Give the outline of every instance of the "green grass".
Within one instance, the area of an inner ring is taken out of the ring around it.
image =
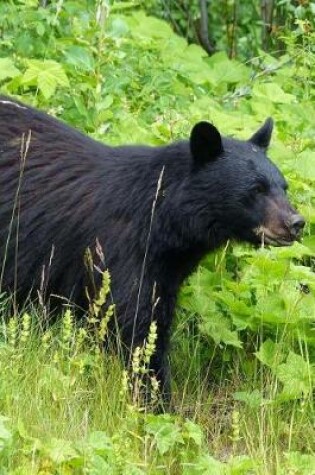
[[[66,312],[62,320],[44,333],[37,322],[41,315],[24,315],[19,319],[12,319],[2,327],[3,337],[0,349],[0,414],[5,418],[0,420],[0,473],[25,474],[103,474],[105,469],[109,473],[188,474],[201,473],[278,474],[290,469],[292,473],[313,474],[315,469],[314,440],[314,413],[310,397],[288,402],[278,402],[279,382],[268,370],[257,364],[251,379],[246,380],[242,367],[242,357],[236,354],[228,372],[221,358],[222,376],[218,377],[218,355],[209,360],[209,367],[205,362],[203,343],[197,333],[189,335],[178,326],[174,335],[172,360],[174,384],[173,414],[154,415],[134,400],[130,380],[124,383],[125,373],[118,357],[110,354],[102,354],[86,332],[76,326]]]

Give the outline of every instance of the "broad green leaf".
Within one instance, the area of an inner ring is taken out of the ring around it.
[[[299,206],[299,210],[301,213],[305,218],[307,222],[311,224],[315,224],[315,207],[311,206],[308,202],[308,204],[302,204]],[[313,186],[310,186],[311,190],[313,190]]]
[[[299,265],[291,263],[290,266],[290,274],[294,279],[298,280],[302,283],[306,284],[309,283],[311,284],[315,284],[315,275],[313,269],[309,267],[303,265]]]
[[[294,164],[292,161],[291,164],[296,173],[305,179],[315,181],[315,151],[309,150],[305,150],[299,154]]]
[[[10,58],[0,58],[0,81],[2,81],[6,79],[15,77],[19,75],[20,73],[19,69],[16,68],[12,59]]]
[[[162,455],[166,454],[170,450],[178,443],[183,444],[184,442],[179,425],[167,414],[159,416],[148,416],[146,424],[146,432],[154,437],[158,451]]]
[[[284,169],[284,166],[285,168],[287,161],[289,164],[291,160],[295,160],[295,152],[283,143],[276,139],[276,136],[274,135],[272,140],[272,144],[271,146],[268,154],[272,160],[278,164]],[[292,170],[291,169],[291,166],[287,166],[288,171]],[[267,117],[266,113],[263,117]]]
[[[108,32],[111,37],[116,38],[120,38],[126,36],[129,32],[130,30],[127,24],[122,18],[118,17],[114,17],[111,22],[109,32]]]
[[[312,236],[307,236],[303,238],[303,243],[313,254],[314,256],[315,252],[315,235],[310,235]]]
[[[258,409],[260,406],[266,402],[261,393],[262,392],[257,389],[253,390],[255,391],[249,392],[235,392],[233,395],[234,399],[238,401],[244,402],[247,406],[253,409]]]
[[[285,454],[285,467],[286,467],[283,471],[283,475],[290,473],[300,475],[314,475],[315,471],[315,455],[311,454],[307,454],[299,452],[289,452]]]
[[[248,259],[249,266],[246,266],[242,277],[242,281],[263,289],[262,290],[264,294],[268,288],[274,287],[275,283],[281,283],[288,270],[289,264],[286,260],[277,259],[272,254],[272,250],[266,249],[261,249]]]
[[[101,111],[105,110],[111,107],[114,101],[114,97],[111,95],[107,95],[104,100],[101,101],[99,105],[98,103],[98,109]]]
[[[33,60],[28,60],[28,67],[23,76],[22,80],[22,84],[29,85],[37,85],[42,93],[46,99],[49,99],[55,92],[57,85],[68,88],[70,85],[66,74],[62,66],[58,63],[54,61],[50,60],[45,61]]]
[[[251,458],[250,456],[242,455],[236,455],[229,460],[227,474],[230,475],[250,475],[248,474],[258,473],[257,470],[263,463],[260,459]]]
[[[36,27],[36,31],[39,36],[43,36],[45,33],[45,25],[42,23],[38,23]]]
[[[71,46],[66,50],[65,54],[66,62],[83,71],[87,71],[89,72],[94,71],[95,67],[95,63],[94,59],[92,55],[87,48],[80,46]]]
[[[295,96],[291,94],[286,93],[279,85],[273,82],[268,83],[256,83],[253,88],[252,93],[254,101],[256,98],[267,99],[272,102],[279,103],[290,103],[295,101]]]
[[[243,317],[247,317],[251,316],[252,312],[252,307],[250,306],[243,300],[237,295],[233,294],[230,290],[224,290],[216,293],[218,300],[225,304],[228,308],[229,313],[235,314],[235,315]]]
[[[215,124],[219,129],[222,133],[231,135],[234,134],[241,135],[241,130],[243,130],[243,126],[242,122],[237,114],[232,113],[232,111],[226,111],[221,108],[218,108],[216,104],[211,97],[207,97],[196,101],[196,103],[191,104],[190,109],[192,111],[197,111],[194,113],[198,114],[198,119],[206,118]],[[211,72],[206,74],[208,75],[207,78],[209,78]],[[246,139],[251,135],[247,134]]]
[[[184,75],[188,77],[197,84],[202,84],[206,82],[211,82],[211,70],[204,61],[205,53],[200,46],[192,44],[187,46],[181,55],[177,57],[177,69]],[[174,64],[174,58],[173,61]]]
[[[52,438],[49,442],[45,445],[44,450],[47,454],[51,460],[57,464],[59,464],[73,460],[79,456],[77,452],[69,441],[61,439]]]
[[[107,434],[101,431],[95,431],[91,433],[90,433],[87,441],[88,445],[94,449],[95,451],[102,452],[110,447],[111,447],[111,443],[110,439],[107,435]]]
[[[315,320],[315,298],[305,280],[303,281],[297,281],[296,286],[289,282],[286,282],[281,288],[281,295],[285,305],[287,314],[287,323],[293,325],[294,328],[299,326],[302,328],[303,324],[309,322],[311,325]]]
[[[197,461],[194,468],[196,470],[192,472],[192,468],[189,467],[188,469],[184,471],[184,475],[193,475],[197,474],[204,475],[226,475],[229,473],[226,464],[216,459],[210,455],[201,455]]]
[[[89,475],[97,475],[110,474],[112,470],[112,466],[104,460],[104,458],[98,455],[93,453],[89,458],[89,472],[88,470]]]
[[[212,83],[216,85],[222,83],[230,84],[234,84],[248,81],[250,77],[250,70],[245,66],[241,63],[235,60],[231,60],[227,57],[225,53],[220,52],[213,55],[209,58],[207,58],[206,62],[210,67],[211,71],[209,75]]]
[[[197,446],[201,446],[203,439],[203,433],[201,427],[193,422],[189,420],[186,420],[184,424],[183,429],[183,433],[185,437],[193,440]]]
[[[237,332],[231,330],[231,324],[229,319],[222,316],[217,313],[210,316],[203,316],[202,321],[199,326],[201,332],[206,335],[213,339],[217,344],[222,343],[234,346],[238,348],[242,348],[242,343],[239,337]]]
[[[285,362],[275,368],[275,372],[279,379],[284,385],[282,394],[285,396],[294,397],[299,397],[303,395],[308,395],[312,390],[313,370],[308,362],[303,359],[300,355],[290,352]]]
[[[276,293],[270,294],[272,293],[264,294],[259,295],[255,310],[255,316],[265,323],[277,324],[282,323],[289,323],[289,319],[283,299]]]
[[[269,339],[260,346],[259,351],[255,353],[256,356],[262,363],[271,368],[276,368],[279,363],[284,360],[284,356],[280,344],[276,343]]]
[[[306,256],[312,256],[313,254],[311,250],[306,246],[298,242],[295,242],[292,246],[286,247],[281,247],[272,249],[272,253],[275,254],[278,258],[287,259],[292,258],[301,259]]]
[[[274,115],[276,111],[276,103],[272,102],[264,96],[260,96],[262,97],[255,97],[250,103],[250,107],[252,111],[255,115],[261,119],[265,118],[269,116],[274,116]]]
[[[163,21],[151,16],[147,16],[144,12],[138,12],[133,14],[131,18],[127,20],[129,24],[132,36],[135,37],[150,39],[157,38],[170,38],[173,34],[172,30],[169,24]]]

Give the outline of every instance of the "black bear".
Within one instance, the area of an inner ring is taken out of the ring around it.
[[[274,122],[269,118],[247,142],[224,137],[208,122],[199,122],[192,129],[190,139],[159,147],[141,146],[107,146],[88,137],[44,113],[3,96],[0,101],[0,288],[14,293],[19,302],[35,295],[42,284],[43,266],[50,270],[45,282],[47,298],[52,294],[61,295],[83,308],[88,308],[85,289],[89,284],[84,259],[85,249],[93,247],[98,239],[105,257],[105,263],[112,276],[112,298],[116,305],[116,318],[123,343],[131,349],[143,343],[152,319],[156,320],[158,329],[157,350],[151,362],[164,394],[169,394],[169,371],[167,357],[170,328],[179,287],[205,254],[232,239],[240,240],[258,244],[262,242],[273,245],[290,245],[299,235],[305,221],[291,206],[286,196],[286,182],[279,170],[266,156]]]

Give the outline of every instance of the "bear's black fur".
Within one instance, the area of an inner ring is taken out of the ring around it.
[[[1,288],[15,293],[19,302],[37,295],[45,266],[46,297],[52,294],[62,295],[83,308],[87,307],[85,288],[89,283],[83,257],[86,249],[95,247],[96,240],[100,242],[112,280],[112,298],[116,305],[116,316],[123,342],[130,348],[142,344],[147,335],[150,321],[156,319],[158,327],[157,349],[152,364],[165,394],[169,392],[167,349],[171,322],[179,287],[205,254],[232,239],[256,243],[264,241],[269,244],[284,245],[292,243],[303,226],[303,220],[290,205],[285,194],[286,182],[277,167],[264,154],[271,138],[272,122],[270,118],[247,142],[223,137],[214,126],[206,122],[197,123],[192,130],[190,140],[159,147],[139,146],[110,147],[91,139],[44,113],[2,96],[0,100],[0,252]],[[99,275],[96,271],[95,279],[99,283]]]

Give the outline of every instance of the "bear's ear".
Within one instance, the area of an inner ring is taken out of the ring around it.
[[[269,146],[273,129],[273,120],[272,118],[268,118],[262,126],[249,140],[249,141],[255,145],[259,146],[261,148],[266,150]]]
[[[203,121],[196,124],[193,128],[191,132],[190,139],[190,147],[194,162],[197,166],[201,166],[207,163],[216,159],[223,150],[221,136],[219,132],[216,127],[211,124],[207,122]]]

